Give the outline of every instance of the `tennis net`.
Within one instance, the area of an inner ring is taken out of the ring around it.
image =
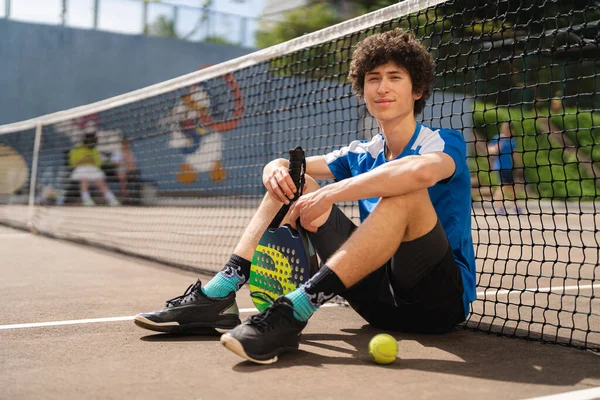
[[[600,175],[600,97],[597,92],[600,12],[586,2],[534,1],[527,5],[521,1],[478,2],[451,0],[406,1],[294,40],[112,99],[0,127],[0,223],[200,271],[217,272],[228,258],[264,193],[261,178],[262,167],[273,158],[286,156],[287,150],[301,144],[309,156],[329,152],[357,139],[369,139],[378,132],[376,123],[353,94],[346,78],[353,45],[369,35],[399,27],[411,30],[431,51],[437,63],[435,89],[421,118],[427,126],[459,129],[466,139],[473,186],[473,232],[478,268],[478,296],[466,326],[477,330],[600,351],[599,249],[598,182]],[[99,178],[122,205],[106,207],[115,200],[102,192],[103,184],[93,186],[89,198],[82,198],[78,175],[82,173],[92,180]],[[500,136],[508,131],[512,146],[512,171],[496,171],[497,163],[506,158]],[[89,156],[104,173],[74,171],[75,159]],[[358,221],[358,211],[352,203],[343,205],[349,216]],[[96,150],[91,154],[77,144],[87,140]]]

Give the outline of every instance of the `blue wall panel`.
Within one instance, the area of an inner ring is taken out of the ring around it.
[[[105,99],[188,73],[192,72],[205,65],[215,64],[247,54],[250,50],[233,46],[207,43],[196,43],[164,38],[125,35],[105,32],[17,22],[0,18],[0,125],[23,120]]]

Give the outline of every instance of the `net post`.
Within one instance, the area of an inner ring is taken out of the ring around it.
[[[27,226],[33,233],[38,233],[37,229],[34,224],[35,196],[35,190],[37,178],[37,174],[39,155],[39,151],[40,147],[43,124],[39,121],[36,126],[33,154],[31,171],[30,180],[29,197],[28,206]]]

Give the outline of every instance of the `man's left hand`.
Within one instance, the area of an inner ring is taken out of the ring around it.
[[[296,222],[300,217],[300,223],[305,230],[312,232],[316,232],[319,227],[312,224],[315,220],[327,212],[332,207],[333,203],[327,186],[314,192],[303,195],[292,205],[288,214],[290,220],[290,224],[296,229]]]

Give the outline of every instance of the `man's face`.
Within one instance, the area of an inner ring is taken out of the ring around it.
[[[414,115],[414,102],[421,97],[421,93],[413,93],[412,87],[412,83],[409,72],[403,67],[398,65],[393,62],[389,62],[379,66],[365,75],[364,88],[364,99],[367,107],[371,115],[378,121],[385,122],[404,118],[408,115]]]

